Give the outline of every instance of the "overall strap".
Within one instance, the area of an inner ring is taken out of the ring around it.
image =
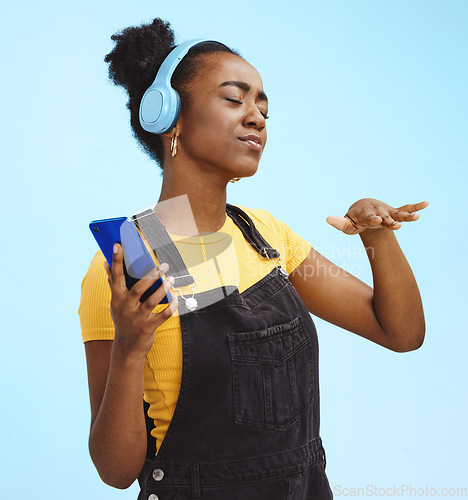
[[[170,275],[177,279],[177,286],[184,286],[193,284],[194,280],[187,270],[184,262],[178,250],[168,234],[164,226],[159,220],[152,209],[148,209],[133,216],[131,218],[144,235],[149,242],[158,259],[159,263],[165,262],[169,265]]]
[[[226,203],[226,211],[233,221],[240,229],[246,239],[257,252],[262,256],[266,258],[276,258],[280,257],[280,253],[275,249],[271,247],[258,231],[250,217],[242,210],[238,207]]]
[[[164,226],[159,220],[151,208],[130,217],[148,240],[160,263],[167,262],[169,266],[171,275],[178,279],[177,284],[181,286],[191,285],[195,282],[189,273],[179,252],[167,232]],[[250,217],[241,209],[235,205],[226,204],[226,213],[240,229],[245,238],[249,243],[262,257],[272,259],[280,257],[280,253],[267,242],[258,231]]]

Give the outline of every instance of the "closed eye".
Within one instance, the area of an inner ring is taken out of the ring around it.
[[[232,102],[238,104],[242,104],[242,102],[234,99],[228,98],[226,98],[227,101]],[[269,117],[268,115],[260,110],[259,110],[262,115],[265,118],[263,119],[268,119]]]

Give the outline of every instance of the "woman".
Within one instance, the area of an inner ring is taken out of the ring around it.
[[[157,18],[151,24],[128,28],[112,37],[117,46],[106,57],[113,81],[127,89],[133,133],[144,149],[163,169],[162,191],[154,211],[163,225],[158,230],[169,242],[169,255],[181,255],[182,268],[175,275],[194,277],[182,285],[170,280],[171,268],[159,261],[159,274],[140,281],[129,292],[124,284],[122,248],[116,244],[112,271],[99,250],[82,283],[80,315],[86,351],[91,407],[90,453],[102,480],[117,488],[128,488],[138,476],[142,487],[140,499],[325,499],[333,497],[325,473],[325,454],[319,434],[318,344],[315,329],[309,312],[394,351],[403,352],[419,348],[424,340],[425,322],[418,287],[393,233],[403,222],[414,221],[427,202],[396,208],[374,199],[358,200],[344,217],[328,217],[328,223],[348,234],[359,234],[367,250],[374,278],[374,290],[319,255],[311,245],[265,211],[226,204],[227,183],[254,175],[267,140],[266,125],[269,104],[258,72],[235,52],[218,42],[197,43],[180,61],[169,80],[181,96],[181,112],[161,131],[150,129],[158,119],[143,103],[158,70],[174,47],[174,36],[168,24]],[[167,273],[165,284],[143,303],[138,300],[157,278]],[[148,413],[156,448],[148,441],[142,395],[149,404]],[[174,298],[168,306],[159,303],[170,288]]]

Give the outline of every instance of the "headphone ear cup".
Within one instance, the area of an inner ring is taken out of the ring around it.
[[[197,39],[184,42],[172,50],[162,63],[152,84],[147,90],[140,101],[139,117],[142,128],[147,131],[156,134],[162,134],[171,130],[176,124],[180,114],[181,108],[181,100],[179,94],[171,85],[171,78],[178,64],[191,48],[203,42],[212,41],[208,39]]]
[[[142,127],[146,130],[151,132],[157,125],[164,107],[164,96],[158,88],[154,87],[146,91],[141,101],[139,115],[140,113],[140,120]]]
[[[140,106],[140,122],[144,130],[156,134],[162,134],[171,130],[177,122],[181,108],[181,100],[179,94],[175,89],[166,87],[152,87],[143,96]]]
[[[181,101],[179,93],[174,89],[172,89],[173,91],[173,107],[172,116],[167,118],[171,118],[171,122],[170,123],[165,131],[169,131],[175,126],[180,115],[181,107]]]

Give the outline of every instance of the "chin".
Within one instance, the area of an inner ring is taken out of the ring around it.
[[[234,168],[230,171],[233,173],[232,177],[238,177],[245,178],[253,176],[257,171],[259,166],[259,161],[254,161],[256,162],[246,162],[236,168]]]
[[[236,173],[232,173],[230,179],[238,177],[242,179],[244,178],[248,178],[254,176],[257,170],[258,169],[252,170],[253,169],[248,170],[244,169],[239,169],[234,172]]]

